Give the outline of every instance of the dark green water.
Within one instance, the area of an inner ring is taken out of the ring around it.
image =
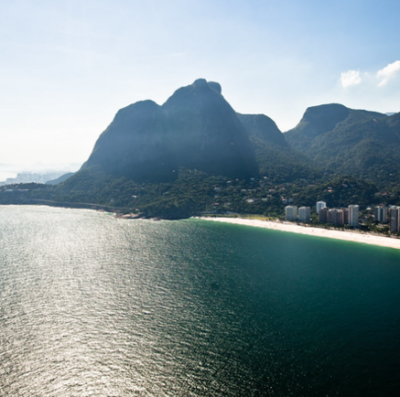
[[[390,249],[255,228],[197,220],[173,222],[131,221],[114,219],[111,215],[91,211],[33,207],[0,206],[0,395],[9,396],[364,396],[398,396],[400,384],[400,251]]]

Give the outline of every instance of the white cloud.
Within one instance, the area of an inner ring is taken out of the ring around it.
[[[360,72],[355,70],[349,70],[349,71],[341,73],[341,77],[340,80],[343,87],[346,88],[350,86],[356,85],[360,84],[362,80],[360,76]]]
[[[379,84],[377,85],[381,86],[385,85],[396,73],[400,71],[400,61],[398,60],[393,63],[389,64],[385,67],[377,72],[377,78],[381,80]]]

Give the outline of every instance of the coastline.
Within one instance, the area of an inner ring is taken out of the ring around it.
[[[288,222],[277,222],[243,218],[205,217],[198,217],[198,219],[242,225],[243,225],[287,232],[308,235],[342,240],[379,246],[396,249],[400,249],[400,239],[396,239],[388,237],[378,236],[372,234],[349,231],[341,231],[325,229],[313,227],[302,226]]]
[[[369,233],[363,233],[352,231],[348,231],[327,229],[309,226],[304,226],[287,222],[253,219],[236,217],[238,218],[218,217],[195,216],[192,218],[210,221],[228,223],[268,229],[313,236],[329,238],[372,245],[396,249],[400,249],[400,239],[381,236]],[[129,220],[139,219],[144,217],[138,214],[128,213],[121,213],[121,208],[85,203],[76,203],[56,202],[48,200],[41,200],[37,199],[23,202],[10,204],[0,203],[0,206],[17,205],[25,205],[44,206],[77,209],[85,209],[108,212],[114,214],[115,218]],[[155,221],[159,221],[164,218],[144,218]]]
[[[90,203],[60,202],[51,200],[39,199],[27,199],[25,200],[15,200],[12,202],[4,202],[0,203],[1,206],[9,206],[16,205],[14,206],[26,205],[56,207],[74,209],[86,209],[98,211],[103,211],[118,214],[125,209],[124,208]]]

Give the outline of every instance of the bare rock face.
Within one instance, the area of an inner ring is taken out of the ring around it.
[[[138,102],[120,110],[110,125],[99,137],[92,153],[82,169],[97,165],[106,173],[124,176],[137,180],[167,180],[175,178],[179,167],[204,171],[210,174],[241,178],[250,177],[258,172],[255,156],[244,127],[231,107],[221,94],[220,84],[212,82],[208,83],[205,79],[198,79],[191,85],[179,89],[161,106],[150,100]]]
[[[216,82],[208,82],[208,85],[213,89],[220,94],[222,93],[222,89],[220,84]]]

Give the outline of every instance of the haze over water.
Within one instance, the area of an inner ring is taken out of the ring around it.
[[[391,249],[241,226],[196,220],[174,221],[119,220],[109,214],[91,211],[41,207],[0,206],[0,396],[360,396],[397,396],[400,384],[400,252]]]

